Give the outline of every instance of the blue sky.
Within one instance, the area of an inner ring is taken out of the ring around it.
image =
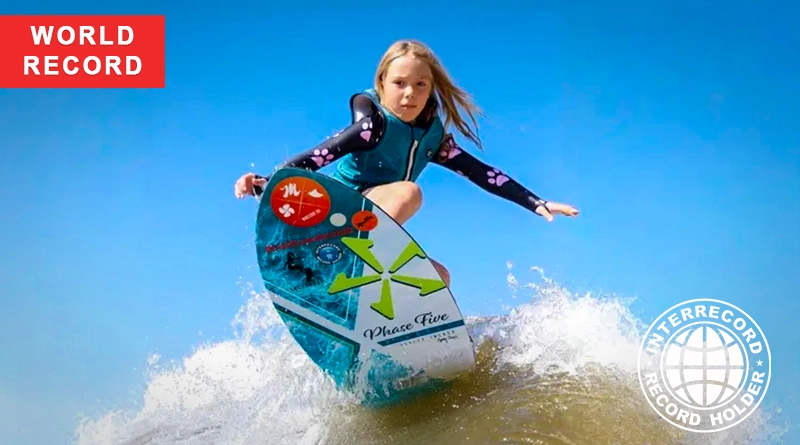
[[[487,150],[481,156],[547,199],[571,203],[583,212],[577,220],[557,219],[553,224],[488,194],[458,176],[433,166],[422,177],[425,206],[407,227],[453,273],[453,291],[465,313],[497,313],[508,259],[522,266],[537,265],[572,288],[638,296],[633,310],[646,322],[677,302],[691,298],[720,298],[740,306],[759,322],[773,349],[774,376],[766,402],[781,403],[798,423],[800,310],[800,88],[799,32],[792,20],[800,10],[786,1],[757,7],[737,1],[723,7],[686,2],[644,6],[638,2],[572,2],[558,7],[508,6],[492,10],[461,4],[457,13],[434,1],[381,6],[361,2],[305,3],[309,9],[257,2],[198,4],[144,2],[113,7],[94,1],[68,7],[55,2],[3,5],[4,13],[157,13],[167,15],[167,88],[160,90],[0,90],[0,199],[6,211],[0,221],[0,290],[6,311],[0,312],[0,419],[0,443],[63,443],[74,428],[75,413],[95,414],[136,399],[149,353],[179,358],[198,344],[231,336],[230,321],[243,301],[240,280],[259,284],[252,244],[255,201],[239,202],[231,194],[234,180],[253,167],[264,173],[291,153],[312,146],[348,123],[348,97],[371,84],[377,60],[393,40],[413,36],[430,44],[460,85],[472,93],[487,115],[480,130]]]

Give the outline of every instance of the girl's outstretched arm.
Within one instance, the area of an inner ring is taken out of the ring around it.
[[[559,213],[569,216],[576,216],[579,212],[570,206],[546,201],[497,169],[484,163],[465,151],[455,142],[452,135],[448,135],[442,143],[437,154],[431,161],[468,178],[472,182],[491,193],[515,203],[547,219],[552,221],[552,213]]]
[[[288,167],[295,167],[315,171],[353,152],[366,151],[374,149],[385,131],[385,118],[369,97],[363,94],[357,94],[352,97],[350,106],[352,114],[351,123],[348,127],[314,147],[293,156],[275,168]],[[235,186],[236,196],[241,198],[245,195],[260,195],[264,184],[268,181],[270,175],[264,176],[248,173],[240,178]],[[372,132],[363,131],[371,127]]]
[[[352,118],[352,123],[346,128],[332,137],[327,139],[318,145],[294,156],[285,161],[279,167],[295,167],[315,171],[331,163],[352,152],[367,151],[374,149],[384,132],[385,121],[381,112],[365,94],[358,94],[353,97],[351,102]],[[371,127],[373,131],[365,133],[365,129]]]

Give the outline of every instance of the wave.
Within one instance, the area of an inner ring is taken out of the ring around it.
[[[365,409],[335,387],[293,342],[274,309],[268,295],[249,289],[250,296],[232,322],[236,334],[231,340],[201,345],[181,361],[162,365],[158,355],[150,357],[146,387],[141,402],[132,408],[110,411],[95,419],[81,419],[75,431],[75,445],[224,445],[285,444],[320,445],[449,443],[456,444],[621,444],[752,445],[778,442],[785,431],[771,420],[773,415],[761,408],[736,427],[714,434],[695,434],[679,430],[661,419],[648,405],[640,390],[636,374],[638,347],[646,326],[629,310],[633,300],[613,295],[573,294],[533,267],[533,281],[520,285],[509,263],[508,285],[511,299],[519,302],[501,315],[467,317],[467,322],[478,352],[476,369],[442,390],[401,405],[379,410]]]

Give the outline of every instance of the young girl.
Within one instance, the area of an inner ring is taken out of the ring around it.
[[[407,40],[394,43],[381,58],[375,77],[374,89],[351,96],[352,124],[328,140],[286,161],[283,165],[308,169],[313,171],[338,160],[337,169],[331,176],[367,197],[402,225],[420,209],[423,194],[415,181],[429,163],[440,165],[465,177],[487,191],[522,206],[552,222],[554,214],[577,216],[579,211],[569,205],[545,201],[500,171],[479,161],[456,143],[451,133],[445,133],[451,124],[465,137],[482,149],[480,139],[458,112],[457,105],[465,110],[477,131],[474,114],[480,113],[468,94],[454,84],[437,58],[429,48],[417,41]],[[249,172],[237,180],[234,194],[240,199],[247,195],[255,196],[269,179]],[[438,262],[431,260],[447,285],[451,282],[449,272]],[[445,118],[444,124],[439,117],[440,110]]]

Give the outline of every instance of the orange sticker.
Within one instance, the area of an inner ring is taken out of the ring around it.
[[[368,232],[376,228],[378,224],[378,218],[373,212],[365,210],[357,212],[352,216],[351,221],[353,225],[356,229],[360,231],[364,231]]]
[[[275,186],[270,197],[270,204],[273,211],[278,218],[285,223],[294,227],[305,228],[314,226],[325,220],[331,210],[331,201],[328,192],[317,182],[311,179],[303,177],[291,177],[283,180]]]

